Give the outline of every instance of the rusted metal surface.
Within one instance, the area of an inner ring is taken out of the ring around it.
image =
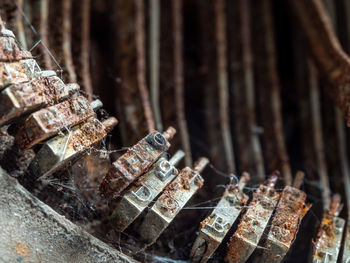
[[[0,62],[0,90],[12,84],[16,84],[29,81],[33,78],[38,76],[36,75],[41,71],[40,68],[34,59],[26,59],[16,62]]]
[[[78,96],[69,100],[40,110],[31,114],[20,128],[16,136],[16,144],[22,149],[27,149],[40,142],[56,134],[62,130],[78,124],[95,115],[94,111],[87,99],[82,96]]]
[[[161,157],[153,166],[151,170],[139,178],[123,196],[117,206],[113,215],[113,224],[118,231],[123,231],[147,208],[154,198],[156,198],[163,190],[177,175],[178,171],[174,166],[184,157],[184,152],[180,150],[175,153],[175,155],[168,161],[165,157]]]
[[[262,245],[261,254],[256,256],[256,262],[277,263],[282,261],[295,239],[302,219],[311,207],[311,205],[306,205],[306,194],[302,191],[298,189],[303,181],[304,173],[298,171],[293,186],[286,186],[283,190],[275,212],[267,238]]]
[[[238,184],[236,185],[228,185],[221,199],[214,210],[205,220],[201,222],[198,236],[192,248],[190,256],[193,262],[200,262],[202,263],[207,262],[223,240],[229,230],[240,214],[243,208],[246,204],[249,198],[248,196],[243,193],[243,189],[250,178],[249,173],[243,173]]]
[[[349,215],[350,213],[348,213],[348,217],[346,229],[344,244],[342,258],[342,263],[349,263],[350,261],[350,215]]]
[[[186,167],[182,169],[176,178],[168,185],[147,214],[138,231],[142,239],[149,245],[155,242],[161,234],[168,226],[189,200],[203,185],[204,180],[200,174],[209,162],[209,160],[203,157],[195,164],[193,169]]]
[[[40,177],[40,179],[44,179],[48,176],[64,168],[83,155],[91,147],[101,141],[107,134],[118,122],[114,117],[112,117],[102,122],[93,117],[85,122],[72,128],[72,130],[65,134],[56,136],[45,143],[36,155],[29,167],[31,174],[36,177]]]
[[[66,86],[56,75],[51,77],[46,77],[32,80],[31,82],[19,83],[8,87],[0,93],[0,126],[8,123],[19,117],[23,114],[27,114],[46,106],[58,103],[70,97],[79,90],[79,86],[76,84],[69,84]]]
[[[115,198],[128,186],[135,180],[150,169],[150,168],[170,146],[169,139],[170,141],[176,132],[176,130],[172,127],[170,127],[162,134],[156,131],[150,133],[131,148],[113,163],[111,168],[101,184],[100,190],[106,197]]]
[[[330,92],[334,99],[336,104],[341,108],[344,116],[347,120],[347,125],[350,126],[350,95],[349,88],[350,78],[348,73],[350,69],[350,57],[344,52],[333,28],[329,17],[323,5],[321,0],[306,0],[296,1],[290,0],[289,2],[300,22],[304,34],[309,44],[310,50],[318,68],[333,86]]]
[[[265,184],[260,185],[254,194],[251,202],[239,225],[237,230],[231,238],[227,246],[226,262],[246,262],[257,246],[270,219],[280,196],[280,194],[275,191],[274,187],[278,179],[278,175],[274,174],[268,178]]]
[[[314,246],[313,263],[336,263],[338,259],[339,250],[340,250],[343,233],[345,224],[345,220],[338,217],[339,214],[342,208],[341,199],[340,195],[336,194],[332,196],[332,199],[330,209],[325,212],[322,220],[321,225],[317,234],[316,241],[314,242]]]
[[[32,56],[30,52],[22,50],[21,48],[16,41],[15,37],[12,31],[8,30],[3,27],[1,28],[0,37],[0,62],[11,62],[18,61],[24,59],[32,58]]]

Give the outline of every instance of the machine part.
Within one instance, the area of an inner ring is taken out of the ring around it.
[[[295,178],[293,186],[286,186],[283,190],[275,212],[267,238],[262,245],[265,249],[261,249],[261,254],[257,255],[254,262],[278,263],[282,261],[296,237],[301,220],[311,207],[311,204],[306,206],[305,202],[307,197],[305,193],[297,188],[300,187],[304,177],[304,172],[298,172]]]
[[[30,52],[22,50],[18,44],[12,31],[8,30],[3,27],[2,28],[0,34],[0,62],[10,62],[19,61],[19,60],[32,58],[32,56]]]
[[[71,98],[71,99],[49,107],[40,110],[31,114],[20,128],[15,138],[18,146],[23,150],[28,149],[46,139],[56,134],[62,130],[78,124],[95,115],[94,110],[86,98],[82,96]]]
[[[153,199],[157,197],[163,190],[177,175],[179,171],[175,168],[176,164],[185,156],[184,151],[178,150],[169,161],[165,157],[161,157],[153,166],[151,170],[139,178],[123,196],[119,202],[112,216],[115,227],[118,231],[123,231],[146,209]]]
[[[16,84],[29,81],[33,78],[36,77],[41,70],[40,68],[34,59],[26,59],[16,62],[0,62],[0,90],[1,90],[12,84]]]
[[[150,169],[151,167],[170,146],[168,140],[172,139],[176,132],[176,130],[172,127],[170,127],[162,134],[157,131],[154,131],[150,133],[131,148],[124,154],[115,161],[101,184],[100,189],[101,193],[110,198],[115,198],[119,196],[119,194],[135,180]]]
[[[74,127],[69,132],[62,135],[58,135],[45,143],[39,151],[31,163],[29,169],[32,175],[41,179],[43,179],[52,174],[64,168],[69,164],[81,157],[90,147],[98,143],[106,136],[108,131],[111,131],[118,122],[116,118],[112,117],[106,120],[101,123],[97,118],[91,117],[85,122]]]
[[[139,228],[139,234],[144,241],[149,245],[153,244],[181,210],[194,194],[203,186],[204,179],[199,175],[209,162],[207,158],[202,157],[198,160],[193,169],[186,167],[182,169],[176,178],[168,185],[144,218],[144,220]]]
[[[69,84],[66,86],[61,79],[56,76],[42,78],[35,79],[30,82],[21,83],[12,85],[0,92],[0,126],[7,124],[15,120],[23,114],[28,114],[47,106],[55,104],[69,98],[80,89],[78,84]]]
[[[0,229],[0,262],[50,262],[63,263],[70,262],[83,263],[90,262],[101,263],[116,262],[131,263],[136,261],[132,259],[89,234],[80,227],[74,224],[35,197],[29,192],[13,178],[0,168]]]
[[[246,262],[257,246],[270,219],[279,199],[280,195],[274,188],[279,176],[273,173],[264,184],[260,185],[254,194],[251,202],[239,225],[237,230],[230,239],[227,246],[226,262],[234,263],[241,262]]]
[[[243,193],[243,190],[250,177],[248,173],[243,173],[238,184],[236,185],[227,185],[226,189],[221,199],[214,210],[205,220],[201,222],[198,236],[192,248],[190,256],[193,262],[200,262],[202,263],[207,262],[212,255],[221,243],[231,227],[237,219],[246,203],[248,202],[249,197]]]
[[[331,206],[329,210],[325,212],[314,245],[313,263],[337,263],[338,255],[340,250],[343,233],[345,224],[345,220],[338,217],[339,214],[342,208],[341,199],[340,195],[336,194],[332,196]]]
[[[344,263],[349,263],[350,261],[350,216],[348,213],[348,218],[347,222],[345,238],[344,243],[343,253],[341,262]]]

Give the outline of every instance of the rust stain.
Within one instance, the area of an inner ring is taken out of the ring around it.
[[[17,243],[16,245],[16,249],[15,247],[17,254],[18,254],[23,258],[27,256],[29,252],[29,249],[27,245],[22,243]]]

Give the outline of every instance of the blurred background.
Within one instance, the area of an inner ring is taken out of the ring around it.
[[[206,206],[215,205],[232,173],[238,176],[244,171],[248,171],[252,178],[251,187],[255,186],[275,170],[281,173],[279,188],[291,183],[296,171],[301,170],[307,174],[303,187],[314,206],[299,229],[304,238],[298,239],[292,251],[293,259],[300,255],[300,262],[306,261],[305,255],[310,253],[311,242],[322,214],[325,188],[342,195],[345,206],[341,215],[347,217],[347,203],[344,177],[349,176],[350,129],[346,127],[346,121],[332,98],[335,89],[325,74],[319,70],[317,59],[307,38],[311,34],[300,21],[312,15],[311,7],[303,13],[289,1],[267,0],[126,0],[95,1],[85,0],[3,0],[0,5],[2,18],[15,33],[23,47],[32,51],[42,68],[55,70],[66,82],[78,82],[88,98],[101,98],[105,109],[98,114],[117,116],[119,124],[105,142],[113,161],[120,154],[118,149],[131,146],[153,129],[161,131],[172,125],[178,132],[172,143],[171,154],[180,148],[187,152],[183,165],[191,166],[198,157],[207,155],[212,165],[204,172],[205,186],[191,202],[195,204],[212,199]],[[199,223],[211,210],[196,209],[183,212],[153,248],[152,253],[179,259],[186,259]],[[350,51],[350,2],[346,0],[323,0],[322,5],[327,24],[335,33],[345,53]],[[96,160],[85,159],[84,165],[94,179],[99,178]],[[115,245],[113,238],[99,232],[101,238]],[[78,222],[89,215],[70,215]],[[62,204],[54,206],[63,214],[67,213]],[[131,237],[121,237],[131,242]],[[321,47],[325,39],[319,39]],[[216,258],[220,259],[220,248]]]

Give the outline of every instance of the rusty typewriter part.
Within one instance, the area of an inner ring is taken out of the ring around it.
[[[348,217],[346,227],[346,231],[345,235],[344,246],[343,251],[342,258],[341,262],[344,263],[349,263],[350,261],[350,217],[348,213]]]
[[[11,62],[0,62],[0,91],[10,85],[17,84],[30,81],[38,77],[41,71],[40,67],[34,59],[26,59],[21,61]]]
[[[110,132],[118,122],[116,118],[112,117],[101,122],[94,117],[92,117],[82,123],[74,127],[70,131],[52,138],[43,145],[31,163],[29,169],[32,175],[43,179],[56,172],[65,168],[75,160],[79,158],[93,146],[105,138],[108,132]]]
[[[301,220],[311,207],[311,205],[306,205],[306,194],[302,191],[298,189],[301,185],[304,177],[304,172],[298,172],[294,180],[293,186],[286,186],[283,190],[274,215],[272,221],[268,234],[262,245],[261,253],[257,254],[254,262],[266,262],[276,263],[281,262],[291,246],[296,237]]]
[[[124,194],[118,204],[112,217],[113,225],[119,231],[123,231],[136,219],[178,174],[178,171],[175,166],[185,155],[182,150],[178,150],[168,162],[167,157],[161,157],[152,167],[149,171],[138,179]]]
[[[65,129],[69,129],[69,127],[76,125],[95,115],[94,108],[85,97],[81,96],[75,97],[68,100],[52,106],[42,109],[31,114],[20,128],[16,136],[16,143],[22,150],[28,149],[37,144]],[[97,102],[96,105],[101,106]]]
[[[280,195],[274,188],[279,176],[275,174],[268,178],[265,184],[260,185],[259,187],[253,195],[253,199],[249,204],[249,206],[240,223],[237,230],[230,239],[227,245],[227,252],[225,260],[230,263],[235,262],[246,262],[257,246],[270,219],[279,199]]]
[[[339,214],[342,208],[341,199],[340,195],[336,194],[332,196],[332,200],[331,205],[329,210],[325,212],[319,229],[317,235],[314,245],[313,263],[323,263],[321,262],[335,263],[338,261],[338,257],[341,245],[342,238],[345,224],[345,220],[338,217]]]
[[[14,121],[22,115],[31,113],[34,111],[49,105],[53,105],[69,98],[79,90],[79,85],[75,84],[70,84],[66,85],[56,76],[49,76],[35,79],[29,82],[20,83],[11,85],[0,92],[0,126]]]
[[[7,29],[2,25],[0,25],[0,62],[11,62],[18,61],[24,59],[32,58],[32,57],[31,53],[22,49],[16,40],[15,36],[14,36],[13,32]]]
[[[198,236],[195,242],[194,242],[190,256],[193,262],[200,262],[202,263],[207,262],[212,255],[221,243],[231,227],[237,219],[244,207],[248,201],[249,197],[243,193],[243,190],[250,177],[248,173],[243,173],[237,185],[227,185],[225,192],[214,210],[205,220],[201,222]]]
[[[190,199],[203,185],[204,180],[200,174],[209,162],[207,158],[202,157],[198,160],[193,169],[186,167],[181,170],[178,175],[165,189],[161,195],[150,209],[144,219],[138,231],[142,239],[149,245],[155,242],[161,234],[168,226],[173,221],[176,216]]]
[[[149,134],[132,147],[127,150],[127,152],[120,157],[113,163],[111,168],[101,184],[100,189],[101,193],[110,198],[115,198],[135,180],[150,169],[154,162],[156,162],[161,156],[161,155],[169,149],[170,145],[168,141],[172,139],[176,132],[176,130],[172,127],[170,127],[162,134],[157,131],[154,131]]]

